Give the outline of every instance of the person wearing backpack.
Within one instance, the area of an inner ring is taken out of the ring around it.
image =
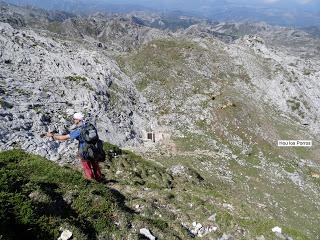
[[[95,180],[99,181],[102,180],[102,175],[99,164],[99,161],[104,161],[105,157],[105,154],[103,150],[103,143],[98,137],[97,131],[93,125],[84,121],[84,115],[80,112],[73,114],[73,119],[74,123],[78,128],[65,135],[58,135],[50,132],[45,135],[59,141],[73,140],[75,139],[79,141],[78,153],[77,155],[82,165],[84,172],[84,177],[89,180]]]

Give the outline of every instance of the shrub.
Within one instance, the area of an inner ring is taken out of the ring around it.
[[[13,108],[13,105],[11,103],[4,101],[6,100],[0,99],[0,107],[5,109],[9,109]]]
[[[82,76],[75,75],[71,76],[68,76],[64,78],[67,79],[67,80],[79,83],[86,81],[87,81],[87,78]]]

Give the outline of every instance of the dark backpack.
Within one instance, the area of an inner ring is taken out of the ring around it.
[[[81,148],[80,149],[80,153],[82,156],[84,160],[93,160],[101,162],[105,161],[106,157],[105,151],[104,151],[103,147],[103,143],[99,138],[96,128],[90,123],[86,123],[81,127],[80,132],[80,139],[83,143],[83,147]]]

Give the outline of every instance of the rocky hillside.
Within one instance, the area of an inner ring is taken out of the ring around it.
[[[248,203],[250,211],[256,211],[255,215],[289,223],[294,219],[294,229],[308,228],[314,230],[309,237],[319,235],[317,228],[319,215],[311,209],[319,209],[318,201],[319,191],[318,179],[319,174],[318,103],[317,96],[319,88],[317,80],[319,75],[318,60],[313,61],[294,55],[289,55],[277,48],[267,47],[263,39],[257,36],[245,36],[230,44],[226,44],[216,39],[195,37],[187,38],[182,33],[173,38],[152,41],[133,53],[121,56],[119,62],[123,69],[133,80],[138,88],[156,107],[156,113],[162,126],[166,126],[172,137],[163,150],[169,155],[154,157],[155,161],[160,162],[167,166],[178,164],[194,168],[212,182],[223,179],[229,185],[232,204],[238,214]],[[312,139],[314,146],[310,148],[277,148],[278,139]],[[310,228],[301,222],[301,218],[308,211],[308,223]],[[293,199],[300,199],[304,204],[300,205]],[[300,239],[308,238],[306,235]],[[309,73],[306,69],[312,69]]]
[[[64,150],[51,141],[39,138],[42,133],[48,130],[57,130],[62,133],[67,130],[72,112],[81,110],[91,117],[93,122],[98,118],[102,136],[108,135],[117,145],[130,142],[134,145],[139,143],[139,133],[148,121],[148,106],[145,99],[140,94],[127,76],[123,74],[115,62],[97,49],[89,49],[75,42],[56,40],[51,37],[41,36],[30,30],[17,30],[5,23],[0,23],[1,33],[1,60],[2,64],[1,73],[1,119],[7,123],[2,126],[1,137],[2,145],[4,149],[10,146],[19,146],[27,150],[48,157],[48,150],[50,158],[55,159],[57,154]]]
[[[320,238],[319,225],[320,169],[319,118],[320,74],[319,39],[301,30],[247,23],[210,23],[202,21],[186,28],[190,18],[176,31],[162,30],[139,20],[155,18],[143,16],[95,14],[87,17],[64,14],[61,18],[48,19],[53,14],[44,11],[40,14],[45,20],[36,25],[28,17],[29,9],[4,5],[1,13],[0,34],[0,130],[0,150],[19,148],[31,153],[40,155],[60,164],[77,165],[74,155],[76,151],[76,143],[60,143],[41,137],[41,133],[50,130],[66,133],[72,129],[70,118],[75,111],[84,111],[91,121],[97,124],[101,137],[111,143],[137,151],[142,157],[111,147],[119,156],[107,162],[104,171],[108,180],[114,180],[98,187],[115,189],[124,195],[123,204],[138,212],[139,218],[146,217],[152,222],[146,227],[159,239],[185,239],[197,237],[208,239],[314,239]],[[313,140],[313,147],[281,148],[277,146],[277,140]],[[137,239],[139,229],[127,230],[132,235],[127,239]],[[272,232],[273,227],[280,227],[282,232]],[[100,236],[101,232],[95,228],[93,235]],[[89,236],[84,228],[78,232]],[[42,10],[34,9],[39,15]],[[116,236],[111,239],[122,239]]]

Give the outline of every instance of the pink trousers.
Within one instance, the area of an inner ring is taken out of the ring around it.
[[[101,180],[102,176],[102,175],[99,164],[97,161],[85,161],[82,159],[80,159],[84,171],[84,175],[86,179],[91,180]]]

